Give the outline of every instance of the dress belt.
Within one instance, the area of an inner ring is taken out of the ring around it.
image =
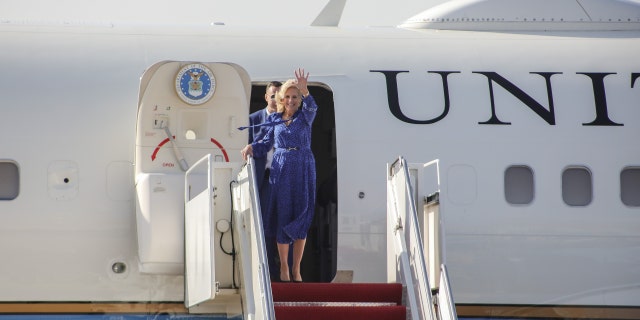
[[[276,147],[276,149],[282,149],[286,151],[293,151],[305,149],[310,149],[308,148],[292,147]]]

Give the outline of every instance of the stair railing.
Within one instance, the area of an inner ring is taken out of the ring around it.
[[[435,320],[434,304],[431,293],[418,221],[417,212],[407,165],[404,158],[400,157],[388,167],[387,186],[387,231],[388,243],[387,247],[388,253],[388,280],[395,282],[398,273],[407,290],[407,301],[410,313],[410,318],[414,320]],[[393,251],[396,255],[390,255]]]
[[[457,314],[451,290],[450,288],[447,270],[445,265],[441,263],[440,286],[438,292],[438,314],[440,320],[457,320]]]
[[[233,187],[234,209],[234,214],[237,218],[234,227],[239,237],[240,253],[240,263],[242,270],[242,280],[241,288],[243,299],[245,319],[256,320],[275,320],[275,313],[267,259],[259,196],[255,179],[255,166],[253,157],[249,157],[248,161],[237,176],[237,184]]]

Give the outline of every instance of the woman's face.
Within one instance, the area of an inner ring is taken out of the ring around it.
[[[296,88],[291,87],[287,89],[284,95],[283,102],[285,108],[285,112],[289,114],[291,114],[295,112],[299,107],[301,103],[301,98],[299,92]]]

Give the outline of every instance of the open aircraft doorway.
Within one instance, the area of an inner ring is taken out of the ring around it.
[[[327,85],[310,82],[309,89],[319,107],[312,129],[312,149],[316,162],[316,180],[317,192],[315,214],[313,222],[309,231],[301,267],[306,281],[311,282],[331,282],[336,275],[337,263],[337,181],[337,163],[335,129],[335,115],[333,93]],[[250,114],[267,106],[264,97],[268,82],[253,82],[250,103]],[[287,79],[276,79],[281,82]]]

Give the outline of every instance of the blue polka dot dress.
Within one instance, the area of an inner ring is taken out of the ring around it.
[[[312,96],[308,95],[304,98],[300,109],[294,114],[293,119],[288,125],[281,123],[270,128],[263,140],[252,144],[254,156],[258,157],[264,154],[274,146],[275,148],[270,175],[271,195],[268,213],[263,222],[266,238],[275,236],[278,243],[291,243],[295,240],[305,239],[313,218],[316,198],[316,170],[314,156],[310,148],[311,144],[311,129],[318,108]],[[267,122],[273,122],[282,121],[282,113],[274,113],[268,117]]]

